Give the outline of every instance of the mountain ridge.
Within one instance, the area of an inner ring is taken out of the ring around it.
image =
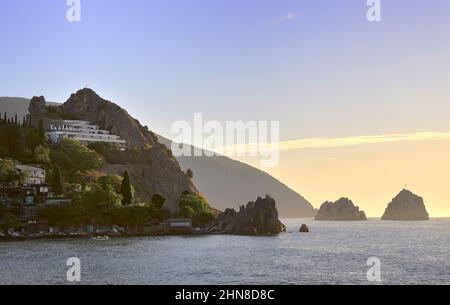
[[[192,169],[194,173],[193,181],[200,191],[204,192],[205,196],[215,203],[217,207],[224,210],[227,208],[238,208],[244,202],[251,202],[255,197],[269,195],[277,201],[277,208],[282,218],[301,218],[314,217],[316,212],[313,206],[305,198],[271,175],[259,169],[245,163],[230,158],[226,156],[216,155],[212,157],[206,156],[188,156],[176,157],[183,170]],[[164,143],[167,147],[171,147],[172,142],[168,139],[158,135],[159,140]],[[191,151],[200,149],[187,145]]]

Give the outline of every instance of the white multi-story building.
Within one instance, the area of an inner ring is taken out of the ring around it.
[[[121,139],[120,140],[120,136],[110,134],[110,132],[106,130],[101,130],[98,125],[94,125],[89,122],[85,121],[73,120],[65,120],[61,121],[50,123],[49,130],[47,134],[51,142],[58,143],[61,139],[68,138],[79,141],[81,143],[87,145],[91,143],[98,142],[105,142],[115,144],[122,148],[126,148],[126,141]]]
[[[26,185],[40,185],[45,184],[46,176],[46,171],[40,168],[35,167],[28,165],[16,165],[16,169],[20,172],[21,178],[22,179],[23,179],[22,183]]]

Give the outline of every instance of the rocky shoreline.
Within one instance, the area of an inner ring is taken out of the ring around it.
[[[70,240],[85,239],[120,238],[150,237],[168,236],[189,236],[212,235],[222,235],[226,233],[223,231],[210,231],[208,232],[200,232],[202,233],[194,232],[191,234],[179,234],[157,233],[150,234],[140,233],[120,233],[90,234],[85,233],[77,234],[41,234],[27,235],[21,234],[20,236],[14,237],[8,235],[0,236],[0,243],[5,242],[18,242],[23,241],[46,240]]]

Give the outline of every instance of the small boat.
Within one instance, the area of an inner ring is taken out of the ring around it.
[[[91,239],[99,241],[106,241],[110,239],[109,237],[105,235],[106,236],[99,236],[91,237]]]

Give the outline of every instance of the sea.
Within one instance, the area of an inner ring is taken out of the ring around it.
[[[109,240],[76,239],[68,240],[41,240],[0,243],[0,284],[63,285],[73,285],[74,278],[67,277],[68,270],[75,265],[67,265],[69,258],[76,258],[79,263],[79,284],[94,285],[99,284],[180,285],[205,284],[298,285],[329,284],[346,285],[439,284],[450,284],[450,219],[435,219],[425,222],[399,222],[374,219],[364,222],[322,222],[309,219],[286,219],[287,232],[276,236],[255,237],[223,235],[205,235],[201,236],[113,238]],[[309,225],[310,233],[298,233],[302,223]]]

